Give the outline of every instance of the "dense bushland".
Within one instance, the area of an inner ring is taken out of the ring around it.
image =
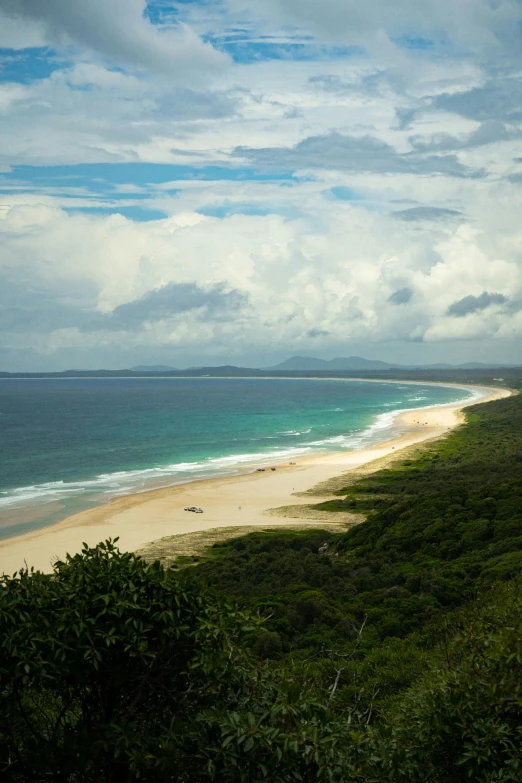
[[[432,653],[429,670],[410,690],[397,695],[368,739],[374,750],[367,767],[375,776],[374,780],[421,781],[428,783],[450,783],[507,781],[520,783],[522,779],[522,597],[520,579],[510,583],[496,585],[486,599],[471,603],[460,615],[458,623],[442,645]]]
[[[15,578],[4,577],[0,584],[0,777],[12,783],[34,780],[79,781],[177,781],[181,783],[318,781],[376,783],[440,783],[522,781],[522,479],[522,396],[471,409],[467,424],[419,456],[350,486],[321,508],[354,508],[367,514],[367,522],[340,535],[322,531],[258,533],[214,546],[212,560],[177,572],[120,552],[109,542],[57,564],[52,576],[24,571]]]
[[[367,515],[367,521],[343,534],[308,532],[257,533],[214,546],[217,558],[194,568],[195,574],[240,601],[240,605],[268,618],[264,626],[267,636],[259,636],[253,644],[257,654],[275,658],[290,654],[296,659],[333,659],[350,651],[362,621],[366,623],[356,658],[360,670],[366,657],[368,674],[395,657],[389,688],[395,689],[411,667],[423,666],[424,651],[438,616],[453,611],[499,580],[507,580],[522,571],[522,399],[521,395],[469,409],[467,424],[429,448],[416,460],[407,460],[338,492],[341,498],[318,505],[322,510],[354,509]],[[325,541],[329,545],[325,554],[317,553]],[[412,642],[401,642],[412,634]]]
[[[496,580],[514,577],[522,568],[522,397],[518,396],[469,409],[467,424],[430,448],[418,459],[397,464],[339,492],[340,500],[319,504],[322,510],[354,509],[367,515],[367,521],[342,535],[320,532],[255,534],[215,545],[216,559],[198,566],[195,573],[229,595],[237,596],[244,606],[273,615],[265,627],[279,634],[283,652],[302,650],[305,656],[324,645],[342,644],[352,636],[351,627],[367,615],[366,640],[371,647],[389,637],[403,637],[429,622],[434,615],[460,606]],[[324,555],[318,555],[319,547],[326,542],[330,545]]]
[[[336,702],[336,682],[325,695],[310,665],[261,665],[245,650],[244,640],[257,622],[195,583],[185,584],[158,564],[148,565],[132,555],[122,555],[108,542],[57,565],[53,575],[22,572],[18,579],[4,578],[0,595],[0,772],[3,780],[18,783],[34,780],[111,782],[130,781],[204,783],[212,781],[282,783],[293,781],[449,783],[472,780],[484,783],[521,780],[522,672],[522,621],[520,583],[497,584],[483,601],[473,602],[446,624],[446,637],[432,651],[425,671],[411,689],[398,689],[371,724],[371,711],[357,698]]]
[[[289,670],[275,674],[252,659],[243,648],[242,640],[254,621],[196,584],[184,584],[158,563],[150,565],[130,554],[120,554],[109,541],[57,564],[53,575],[22,571],[18,578],[3,577],[0,587],[0,777],[6,781],[54,780],[59,781],[178,781],[188,783],[211,781],[316,781],[342,778],[350,763],[345,752],[349,738],[341,724],[335,723],[326,699],[318,699],[296,671]]]

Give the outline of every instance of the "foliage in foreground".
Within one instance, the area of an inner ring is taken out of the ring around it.
[[[158,563],[148,565],[131,554],[121,554],[109,541],[56,564],[53,575],[22,571],[18,578],[3,577],[0,592],[0,771],[5,781],[51,780],[64,781],[221,781],[309,781],[338,779],[348,763],[340,749],[348,736],[340,724],[332,725],[327,703],[316,700],[291,671],[275,679],[268,670],[257,665],[241,648],[242,635],[249,630],[248,619],[229,603],[213,596],[196,584],[184,584]]]
[[[471,605],[416,685],[390,701],[374,726],[356,704],[335,703],[335,687],[322,699],[307,680],[308,668],[259,666],[244,649],[244,637],[251,632],[252,620],[225,601],[157,564],[150,566],[132,555],[123,555],[109,542],[57,564],[53,576],[24,571],[16,578],[3,578],[0,594],[0,770],[3,780],[19,783],[34,780],[111,782],[138,781],[193,783],[307,782],[356,783],[449,783],[472,780],[482,783],[522,780],[520,751],[522,718],[522,613],[518,584],[498,586],[482,607]]]
[[[413,688],[397,697],[372,733],[373,750],[370,765],[376,780],[386,780],[431,783],[494,783],[498,781],[516,783],[522,782],[522,618],[521,581],[497,585],[484,602],[475,602],[468,607],[461,620],[461,628],[456,630],[439,651],[443,656],[439,662],[434,656],[430,669]]]

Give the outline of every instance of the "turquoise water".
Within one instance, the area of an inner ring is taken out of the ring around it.
[[[473,396],[471,391],[452,387],[332,380],[288,379],[145,378],[141,379],[82,379],[0,380],[0,537],[7,537],[47,525],[76,512],[122,494],[250,468],[264,461],[291,460],[299,455],[358,448],[373,440],[386,438],[395,411],[425,406],[445,404]]]

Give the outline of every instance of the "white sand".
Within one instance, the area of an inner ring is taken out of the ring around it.
[[[320,483],[405,447],[445,434],[462,420],[460,412],[466,405],[476,404],[477,400],[447,406],[409,411],[397,416],[395,422],[406,434],[361,450],[296,459],[296,465],[274,463],[277,471],[254,472],[236,476],[200,480],[186,484],[118,498],[107,504],[77,514],[49,527],[0,542],[0,572],[13,573],[25,565],[49,572],[54,559],[79,552],[84,541],[92,546],[105,539],[119,537],[118,547],[125,551],[133,551],[158,538],[213,528],[250,525],[271,526],[278,523],[278,517],[267,517],[267,511],[276,507],[303,504],[303,499],[292,494],[303,492]],[[479,403],[510,396],[509,390],[475,387],[484,394]],[[185,513],[184,506],[201,506],[204,514]],[[319,525],[304,517],[301,522]],[[299,517],[292,516],[292,523],[300,522]],[[281,527],[286,521],[280,518]]]

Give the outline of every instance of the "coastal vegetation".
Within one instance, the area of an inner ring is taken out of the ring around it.
[[[6,781],[209,781],[344,781],[427,783],[522,781],[522,397],[517,396],[469,409],[467,423],[414,458],[403,460],[338,491],[338,499],[318,505],[322,511],[350,510],[366,515],[366,522],[340,533],[329,530],[258,532],[214,544],[208,560],[176,570],[121,552],[109,541],[56,564],[52,575],[24,571],[15,578],[3,577],[0,594],[0,771]]]
[[[390,639],[402,639],[430,625],[436,617],[458,608],[497,581],[515,577],[522,569],[522,403],[518,395],[483,406],[468,408],[467,424],[429,447],[417,459],[400,461],[337,492],[339,499],[317,504],[318,510],[348,510],[366,514],[366,521],[342,534],[315,532],[254,533],[248,536],[214,545],[218,557],[197,567],[194,574],[239,600],[242,606],[271,615],[265,624],[266,630],[280,635],[283,652],[307,658],[324,648],[349,644],[354,632],[348,630],[366,616],[364,647],[374,648]],[[324,542],[329,546],[322,555],[318,551]]]
[[[179,781],[185,783],[209,781],[309,781],[339,779],[345,761],[337,746],[347,739],[325,702],[319,702],[291,671],[279,675],[258,664],[247,651],[242,640],[252,629],[254,620],[227,601],[196,584],[183,583],[157,562],[151,565],[131,554],[121,554],[110,541],[56,564],[53,575],[22,571],[17,578],[3,577],[0,610],[0,773],[4,781],[54,780],[59,781]]]

